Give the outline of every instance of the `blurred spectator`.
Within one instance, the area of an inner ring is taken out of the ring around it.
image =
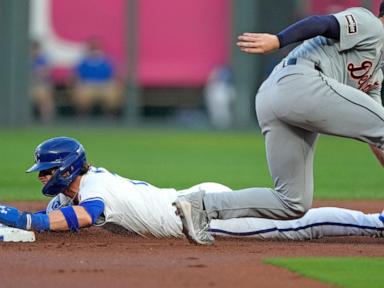
[[[99,41],[94,38],[88,41],[85,54],[76,67],[75,71],[76,77],[76,81],[74,93],[74,103],[79,114],[84,115],[89,114],[95,104],[100,104],[103,110],[111,115],[115,115],[120,111],[122,102],[122,92],[119,84],[116,78],[116,74],[114,66],[110,59],[105,54],[102,50]]]
[[[232,109],[236,94],[233,82],[233,76],[232,71],[229,67],[225,66],[221,66],[214,69],[211,73],[207,82],[204,93],[206,106],[207,108],[209,118],[212,126],[218,129],[226,129],[231,127],[233,123],[233,116],[234,114]]]
[[[34,105],[37,110],[39,119],[45,123],[52,121],[55,115],[55,106],[50,75],[50,65],[47,57],[42,50],[40,43],[37,41],[32,41],[30,48],[31,66],[30,91]]]

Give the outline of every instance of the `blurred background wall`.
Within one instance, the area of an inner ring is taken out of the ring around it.
[[[285,1],[273,0],[196,0],[190,1],[158,0],[39,0],[27,1],[1,0],[0,5],[0,122],[1,126],[51,125],[87,123],[108,123],[134,126],[152,124],[199,128],[229,129],[255,127],[257,123],[254,110],[254,96],[258,87],[278,61],[288,53],[292,46],[267,56],[244,55],[235,48],[236,37],[243,32],[259,31],[276,33],[289,24],[310,14],[322,14],[336,12],[352,6],[364,6],[376,12],[381,0],[289,0]]]

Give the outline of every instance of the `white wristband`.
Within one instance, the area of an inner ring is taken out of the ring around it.
[[[31,228],[32,223],[31,214],[27,214],[26,217],[27,221],[26,226],[26,230],[30,230]]]

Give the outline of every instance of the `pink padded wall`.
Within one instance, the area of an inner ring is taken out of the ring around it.
[[[139,0],[139,9],[138,78],[141,85],[158,86],[193,86],[203,84],[212,68],[228,61],[230,48],[230,0],[195,0],[191,1],[169,0]],[[123,71],[126,64],[125,46],[125,0],[74,0],[52,1],[52,26],[57,35],[67,40],[76,41],[83,41],[92,36],[98,36],[103,40],[105,49],[118,66],[119,71]]]

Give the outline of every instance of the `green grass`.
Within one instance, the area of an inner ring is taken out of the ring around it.
[[[342,258],[293,258],[287,259],[281,258],[271,259],[267,259],[263,262],[270,264],[283,267],[298,274],[324,282],[337,285],[340,287],[357,288],[363,287],[376,288],[383,287],[384,258],[360,258],[344,257]]]
[[[132,179],[141,179],[161,187],[185,188],[203,181],[216,181],[227,185],[235,189],[256,186],[272,186],[266,162],[263,137],[255,131],[243,132],[208,132],[165,130],[141,130],[105,128],[52,129],[32,128],[30,129],[0,130],[0,176],[0,200],[26,200],[41,199],[40,185],[36,180],[36,174],[27,174],[23,172],[33,163],[33,152],[36,145],[47,138],[64,135],[74,137],[83,143],[88,153],[88,159],[93,165],[103,167]],[[384,190],[382,193],[382,169],[374,158],[365,144],[356,141],[324,136],[319,140],[315,162],[315,197],[333,199],[371,199],[384,198]]]

